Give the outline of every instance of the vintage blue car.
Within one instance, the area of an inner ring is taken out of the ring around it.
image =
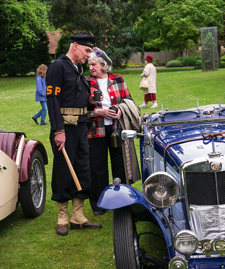
[[[131,186],[120,184],[118,178],[114,179],[114,184],[107,187],[102,194],[97,205],[103,208],[113,210],[113,235],[116,269],[137,268],[203,269],[225,269],[225,129],[225,105],[221,105],[220,100],[218,105],[197,106],[196,108],[166,111],[161,106],[161,111],[148,115],[144,115],[143,132],[137,133],[132,130],[123,130],[122,135],[124,139],[140,138],[141,165],[143,186],[142,192]],[[139,244],[139,236],[136,226],[139,221],[146,221],[154,223],[161,229],[167,248],[167,253],[163,260],[157,259],[146,253]]]

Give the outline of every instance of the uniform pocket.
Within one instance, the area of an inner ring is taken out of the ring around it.
[[[64,126],[65,125],[77,125],[77,124],[79,117],[80,116],[68,115],[62,115],[63,119]]]

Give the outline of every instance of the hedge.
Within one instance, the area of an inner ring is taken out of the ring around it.
[[[166,68],[171,67],[183,67],[183,65],[181,61],[177,60],[171,60],[173,61],[169,61],[166,65]]]

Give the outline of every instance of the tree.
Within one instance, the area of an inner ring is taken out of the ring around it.
[[[34,0],[23,0],[19,1],[13,0],[0,0],[0,74],[7,74],[12,76],[18,74],[25,74],[36,69],[41,64],[50,64],[50,59],[48,51],[48,43],[49,43],[47,35],[45,31],[48,25],[46,4],[41,3]]]
[[[146,50],[151,49],[151,51],[157,50],[159,48],[155,47],[155,48],[151,45],[151,41],[156,40],[160,35],[160,29],[158,23],[156,19],[153,15],[153,9],[147,9],[143,11],[139,18],[139,20],[135,27],[136,27],[136,31],[138,34],[140,40],[142,41],[143,47]]]
[[[170,49],[171,50],[176,50],[182,52],[187,46],[191,39],[196,44],[198,44],[200,37],[200,27],[217,26],[218,32],[220,34],[223,30],[224,0],[156,0],[154,8],[147,11],[145,17],[142,16],[138,27],[145,27],[149,37],[147,37],[145,45],[159,48],[162,50]],[[155,37],[158,30],[159,36]]]
[[[95,35],[98,39],[97,46],[102,49],[112,58],[114,67],[121,67],[122,62],[130,58],[131,54],[136,51],[136,45],[139,40],[134,28],[134,23],[137,18],[137,14],[139,14],[142,8],[150,5],[151,1],[144,0],[140,1],[135,0],[131,1],[119,0],[101,0],[103,1],[95,0],[53,0],[49,0],[52,7],[49,16],[51,21],[55,27],[63,28],[63,30],[75,33],[82,32]]]
[[[64,33],[61,37],[58,42],[56,51],[55,52],[55,61],[61,54],[65,54],[68,50],[71,42],[70,37],[73,34],[71,33]]]

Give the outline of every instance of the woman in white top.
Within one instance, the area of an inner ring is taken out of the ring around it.
[[[91,191],[90,204],[95,215],[101,215],[106,211],[98,207],[97,202],[102,192],[109,184],[108,161],[108,150],[110,155],[112,172],[113,178],[118,177],[120,178],[122,183],[126,183],[126,181],[122,151],[122,147],[113,147],[111,144],[111,135],[115,127],[115,120],[119,119],[121,115],[121,112],[117,105],[125,98],[132,99],[126,85],[126,84],[121,75],[111,73],[112,62],[105,52],[96,47],[94,47],[88,62],[90,71],[93,74],[86,79],[90,87],[90,94],[93,95],[95,90],[100,90],[102,93],[101,103],[96,103],[88,113],[89,118],[88,121],[89,158],[90,162],[91,180]]]
[[[142,91],[145,96],[144,103],[138,107],[142,108],[146,108],[149,101],[153,101],[153,106],[152,104],[151,108],[158,108],[157,102],[156,99],[156,77],[157,79],[156,73],[156,69],[154,65],[152,64],[153,58],[150,54],[145,57],[145,61],[146,65],[142,74],[141,73],[141,77],[148,77],[148,89]]]

